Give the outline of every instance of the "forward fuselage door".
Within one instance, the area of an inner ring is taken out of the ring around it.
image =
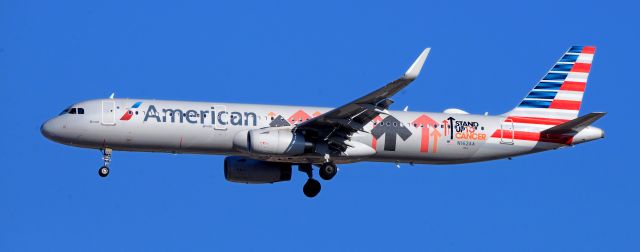
[[[227,130],[228,122],[229,124],[229,118],[230,118],[227,112],[227,107],[224,105],[214,105],[214,110],[216,114],[214,119],[215,119],[214,129],[217,130]]]
[[[115,101],[111,100],[103,100],[102,103],[102,117],[101,124],[104,125],[108,125],[110,126],[115,125]]]
[[[511,119],[506,119],[505,121],[501,123],[500,128],[501,126],[501,139],[500,143],[503,144],[514,144],[514,129],[513,120]]]

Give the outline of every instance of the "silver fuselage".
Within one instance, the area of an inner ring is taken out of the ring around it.
[[[292,128],[297,124],[332,109],[324,107],[283,106],[248,104],[132,99],[100,99],[81,102],[71,106],[84,109],[83,114],[62,114],[47,121],[42,127],[42,133],[48,138],[57,142],[78,147],[99,149],[110,148],[114,150],[153,152],[206,154],[248,156],[265,160],[296,163],[322,163],[325,157],[318,153],[308,153],[293,156],[277,155],[257,156],[234,149],[233,139],[235,135],[246,130],[266,128],[277,126]],[[397,122],[382,122],[376,120],[364,126],[364,130],[353,135],[352,140],[372,147],[376,152],[366,155],[338,155],[331,158],[337,163],[348,163],[360,161],[442,164],[461,163],[498,159],[548,150],[597,139],[603,137],[603,131],[594,127],[589,127],[578,134],[569,142],[559,143],[513,139],[513,135],[498,132],[524,130],[517,123],[505,122],[505,116],[496,116],[419,112],[389,111],[388,115],[396,118]]]

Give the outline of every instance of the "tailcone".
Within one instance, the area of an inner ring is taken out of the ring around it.
[[[601,129],[596,127],[590,126],[588,126],[576,134],[573,138],[572,144],[578,144],[604,138],[605,134],[604,130]]]

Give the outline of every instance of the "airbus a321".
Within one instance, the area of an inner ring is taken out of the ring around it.
[[[224,175],[227,181],[243,183],[271,183],[290,180],[294,166],[309,176],[302,190],[307,197],[315,197],[322,187],[313,175],[313,168],[317,166],[319,178],[330,181],[338,172],[337,165],[364,161],[419,164],[455,164],[502,159],[575,145],[605,137],[603,130],[590,125],[606,114],[598,111],[578,116],[595,51],[593,46],[571,46],[516,107],[501,115],[473,115],[459,109],[447,109],[441,113],[400,111],[388,110],[393,102],[390,98],[417,78],[430,51],[426,48],[401,77],[372,92],[336,108],[247,104],[220,102],[200,102],[144,99],[117,99],[113,97],[83,101],[72,105],[41,126],[42,135],[56,142],[77,147],[97,149],[102,152],[103,165],[97,171],[103,178],[109,174],[113,150],[126,151],[227,155],[224,161]]]

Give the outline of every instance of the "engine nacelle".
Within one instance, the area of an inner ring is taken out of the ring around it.
[[[235,149],[242,151],[260,155],[296,155],[303,154],[305,150],[305,146],[310,145],[306,143],[303,135],[299,133],[294,133],[289,129],[257,129],[255,130],[241,131],[234,136],[233,145]]]
[[[263,161],[240,157],[230,156],[232,157],[226,157],[224,161],[224,175],[226,180],[232,182],[252,184],[271,183],[283,181],[288,181],[291,179],[292,169],[292,165],[289,163],[280,163]]]

